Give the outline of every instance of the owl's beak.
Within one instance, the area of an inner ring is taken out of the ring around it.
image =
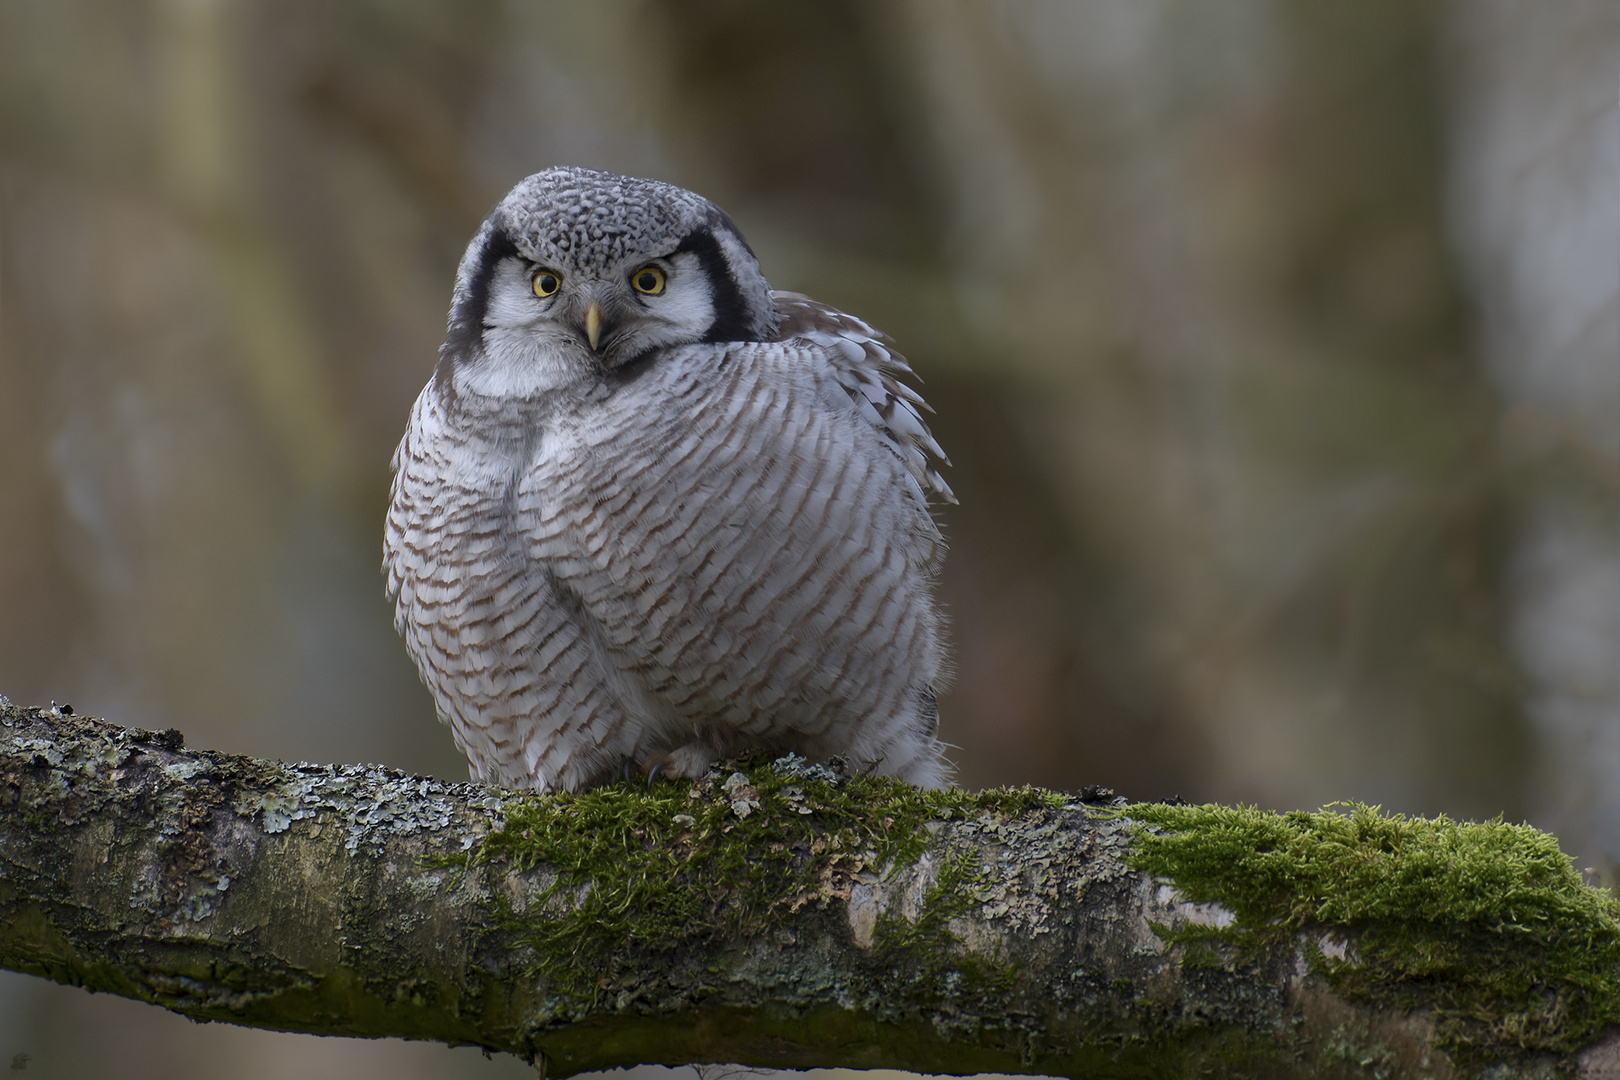
[[[602,325],[602,311],[599,303],[593,299],[586,311],[584,321],[586,333],[591,349],[597,352]]]

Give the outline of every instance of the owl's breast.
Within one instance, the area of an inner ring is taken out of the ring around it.
[[[728,715],[735,726],[788,709],[892,708],[906,675],[892,687],[852,678],[856,657],[931,652],[936,648],[928,585],[930,557],[917,539],[933,528],[902,464],[845,405],[849,398],[819,386],[815,366],[800,352],[771,344],[677,349],[601,403],[557,419],[537,440],[530,470],[517,487],[515,504],[533,562],[546,566],[588,619],[619,667],[678,712]]]

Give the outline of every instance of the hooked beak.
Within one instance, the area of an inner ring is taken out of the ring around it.
[[[598,351],[598,347],[602,324],[602,314],[600,304],[593,299],[586,311],[584,321],[586,333],[592,351]]]

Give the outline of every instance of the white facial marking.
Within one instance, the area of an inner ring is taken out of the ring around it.
[[[665,291],[657,296],[642,296],[648,316],[700,338],[714,319],[714,305],[711,285],[695,254],[682,251],[667,260],[671,272],[667,274]]]
[[[574,382],[586,375],[585,367],[573,360],[579,348],[574,330],[552,318],[552,312],[560,311],[567,284],[551,298],[540,298],[533,291],[531,266],[522,259],[502,259],[491,275],[483,332],[483,352],[469,363],[458,365],[454,376],[457,389],[487,396],[531,398]]]

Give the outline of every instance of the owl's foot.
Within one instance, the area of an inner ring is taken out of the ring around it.
[[[659,776],[674,780],[694,780],[704,775],[717,756],[712,746],[703,742],[693,742],[677,748],[662,756],[641,762],[641,768],[647,774],[649,787]]]

